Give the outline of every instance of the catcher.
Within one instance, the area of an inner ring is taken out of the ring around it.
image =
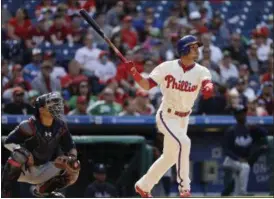
[[[57,191],[75,183],[78,177],[80,169],[80,163],[77,159],[77,151],[71,135],[66,124],[62,118],[63,112],[63,100],[60,94],[56,92],[52,92],[38,97],[35,103],[35,114],[27,120],[23,121],[10,133],[5,141],[4,146],[12,152],[6,163],[2,175],[2,197],[13,197],[12,186],[16,181],[32,184],[31,191],[34,196],[41,197],[66,197]]]

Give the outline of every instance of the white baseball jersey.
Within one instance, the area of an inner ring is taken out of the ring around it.
[[[185,71],[180,64],[178,58],[177,60],[169,61],[164,62],[159,65],[150,73],[149,77],[157,83],[160,87],[162,94],[163,94],[162,103],[159,109],[163,110],[164,109],[169,108],[174,109],[181,112],[187,112],[191,110],[198,95],[201,85],[204,80],[211,80],[211,74],[207,68],[197,63],[195,63],[194,67],[189,70]]]

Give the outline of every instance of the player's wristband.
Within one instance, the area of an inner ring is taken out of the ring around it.
[[[131,73],[131,74],[136,82],[140,82],[142,79],[142,77],[140,73],[134,68],[134,69],[130,71]]]

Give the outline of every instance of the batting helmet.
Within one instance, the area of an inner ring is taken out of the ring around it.
[[[186,55],[190,52],[190,45],[194,44],[198,44],[199,47],[202,46],[202,43],[198,41],[196,37],[191,35],[187,35],[183,37],[178,41],[177,46],[177,52],[179,56]]]

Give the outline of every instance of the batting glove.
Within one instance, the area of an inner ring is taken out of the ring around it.
[[[210,99],[208,98],[212,97],[213,93],[213,84],[211,83],[207,83],[202,89],[202,94],[204,99]]]

